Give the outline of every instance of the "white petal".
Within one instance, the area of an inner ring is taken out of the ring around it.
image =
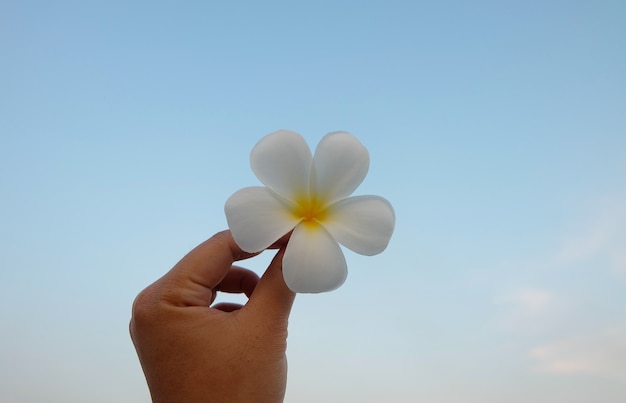
[[[316,223],[301,223],[294,229],[287,246],[283,260],[283,274],[286,284],[292,291],[302,293],[319,293],[334,290],[343,284],[347,276],[347,268],[346,261],[340,246],[322,226]]]
[[[308,188],[312,159],[311,151],[303,137],[297,133],[286,130],[280,130],[264,136],[254,147],[251,152],[250,159],[252,170],[260,181],[275,192],[290,200],[308,196]]]
[[[334,132],[326,135],[320,142],[315,152],[313,163],[312,191],[319,199],[331,202],[347,197],[359,186],[367,174],[369,167],[369,154],[366,148],[351,134],[344,132]]]
[[[225,211],[228,224],[234,239],[241,249],[247,252],[258,252],[264,250],[292,229],[299,222],[285,206],[284,202],[275,194],[265,187],[247,187],[236,192],[226,201]]]
[[[393,232],[395,224],[395,215],[392,205],[385,199],[378,196],[357,196],[342,200],[331,207],[323,224],[333,237],[343,245],[357,253],[364,255],[374,255],[383,251],[387,246]]]

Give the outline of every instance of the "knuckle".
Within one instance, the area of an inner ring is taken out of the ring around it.
[[[157,311],[158,305],[156,296],[152,286],[145,289],[138,294],[133,303],[132,310],[132,316],[131,323],[139,324],[143,325],[152,322],[157,315]]]

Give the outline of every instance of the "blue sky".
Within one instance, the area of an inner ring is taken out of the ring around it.
[[[247,164],[250,150],[263,135],[283,127],[303,134],[312,148],[327,131],[346,130],[357,136],[371,151],[371,172],[356,194],[380,194],[391,201],[397,212],[397,229],[387,251],[369,259],[347,252],[350,273],[345,286],[329,294],[298,296],[290,323],[289,351],[290,374],[286,402],[426,402],[430,403],[571,402],[623,402],[626,397],[626,67],[626,3],[618,1],[446,1],[218,2],[21,1],[0,3],[0,260],[1,400],[13,402],[149,402],[149,396],[126,329],[134,296],[198,243],[227,226],[222,205],[235,190],[258,183]],[[271,256],[262,255],[247,264],[260,274]]]

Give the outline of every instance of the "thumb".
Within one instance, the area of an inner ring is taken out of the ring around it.
[[[284,280],[282,272],[282,263],[285,248],[283,246],[273,259],[254,290],[246,306],[247,310],[251,312],[255,317],[260,319],[287,320],[289,316],[295,297],[295,293],[288,288]]]

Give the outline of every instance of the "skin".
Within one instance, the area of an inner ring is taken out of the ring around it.
[[[254,255],[242,251],[235,243],[229,231],[223,231],[196,247],[159,280],[149,286],[138,295],[133,306],[130,332],[154,402],[183,403],[203,402],[224,403],[250,402],[269,403],[283,402],[287,374],[286,345],[288,318],[295,296],[284,283],[282,272],[283,247],[279,250],[260,280],[255,273],[232,264]],[[244,293],[250,298],[244,306],[229,303],[213,304],[217,291]]]

